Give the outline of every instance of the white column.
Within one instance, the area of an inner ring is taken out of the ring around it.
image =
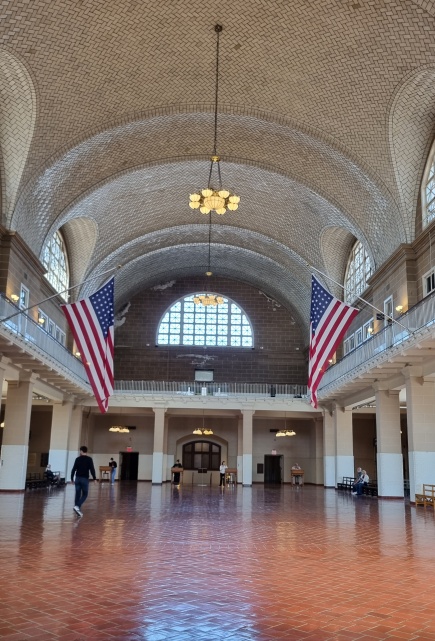
[[[8,388],[5,413],[3,438],[1,452],[0,483],[0,490],[24,490],[27,469],[30,420],[32,405],[32,391],[37,377],[29,372],[21,372],[19,381],[8,381]]]
[[[169,417],[165,415],[164,424],[163,454],[163,480],[166,481],[171,480],[171,474],[170,470],[176,459],[176,451],[173,455],[169,456],[168,449],[168,437]]]
[[[323,437],[324,459],[324,487],[336,487],[336,450],[335,427],[335,421],[332,413],[325,409],[323,419]]]
[[[353,433],[352,416],[352,412],[351,408],[342,407],[335,403],[333,412],[335,433],[336,465],[336,484],[342,481],[343,476],[354,477]]]
[[[426,380],[422,377],[417,375],[419,368],[413,367],[406,367],[404,371],[406,382],[407,411],[410,489],[410,501],[415,501],[415,493],[422,491],[422,484],[435,484],[435,432],[434,428],[435,406],[435,393],[433,380]]]
[[[76,406],[72,409],[68,441],[67,467],[66,472],[66,482],[70,481],[70,474],[74,464],[75,460],[79,454],[80,446],[84,444],[81,441],[81,436],[83,416],[83,406]]]
[[[314,419],[314,456],[315,464],[314,477],[313,482],[317,485],[323,484],[324,471],[323,470],[323,417],[317,417]]]
[[[51,430],[50,442],[49,461],[53,472],[60,471],[62,477],[67,479],[68,437],[70,427],[73,404],[69,401],[59,403],[55,403],[53,406]]]
[[[153,455],[152,478],[152,484],[161,485],[163,480],[163,454],[164,438],[165,416],[165,408],[152,408],[155,414],[154,433]]]
[[[403,470],[403,463],[400,428],[400,414],[399,391],[387,390],[380,389],[378,385],[375,389],[376,408],[377,465],[378,497],[404,497]]]
[[[237,434],[237,482],[241,484],[243,483],[243,417],[238,417]]]
[[[254,410],[242,410],[243,422],[243,465],[242,480],[243,486],[252,486],[252,471],[253,449],[253,420]]]

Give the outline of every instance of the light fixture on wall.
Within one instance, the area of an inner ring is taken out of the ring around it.
[[[237,210],[240,201],[240,197],[231,193],[222,187],[220,167],[220,158],[217,154],[217,131],[218,109],[219,69],[219,37],[223,27],[217,23],[214,28],[217,37],[216,46],[216,69],[215,92],[214,127],[214,139],[213,154],[210,159],[211,162],[207,187],[191,195],[189,204],[192,209],[199,209],[201,213],[208,214],[213,211],[220,215],[224,214],[227,209],[232,210]],[[217,175],[217,184],[212,182],[214,168]]]
[[[287,427],[287,418],[285,413],[285,425],[283,430],[281,429],[276,433],[276,437],[295,436],[296,434],[296,432],[292,429],[288,430]]]
[[[395,306],[397,307],[395,308],[397,312],[401,313],[403,309],[403,306],[401,305],[397,305],[399,306]]]
[[[15,303],[18,302],[19,298],[20,297],[16,294],[11,294],[10,296],[11,300]]]
[[[42,316],[38,316],[38,322],[40,325],[44,325],[45,323],[45,318]]]
[[[204,427],[204,412],[203,410],[202,421],[202,428],[197,428],[193,430],[193,434],[200,436],[208,436],[213,435],[213,431],[209,428]]]
[[[223,297],[210,293],[206,292],[202,294],[195,295],[193,300],[196,305],[211,306],[216,306],[222,304],[224,301]],[[209,213],[209,226],[208,249],[208,253],[207,270],[204,274],[208,277],[212,277],[211,264],[211,213]]]

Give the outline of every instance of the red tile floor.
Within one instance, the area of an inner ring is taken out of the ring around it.
[[[25,494],[0,494],[0,638],[10,641],[80,641],[84,640],[161,641],[267,641],[272,639],[314,641],[435,640],[435,522],[432,509],[416,508],[400,501],[386,501],[307,486],[300,488],[282,487],[220,488],[118,483],[114,485],[92,484],[82,520],[72,512],[74,488],[29,491]]]

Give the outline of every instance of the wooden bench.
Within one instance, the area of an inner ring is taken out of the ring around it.
[[[425,507],[428,505],[434,507],[435,501],[435,485],[429,484],[423,484],[423,492],[415,495],[415,505],[422,505]]]
[[[26,479],[25,485],[25,489],[38,489],[43,488],[48,486],[48,482],[46,478],[41,479],[41,475],[38,473],[29,473]]]
[[[367,485],[363,485],[362,492],[363,495],[378,497],[378,492],[377,481],[370,481]]]
[[[351,491],[353,486],[355,482],[355,478],[353,477],[343,477],[343,478],[342,482],[338,483],[337,484],[337,489],[342,490],[346,490]]]

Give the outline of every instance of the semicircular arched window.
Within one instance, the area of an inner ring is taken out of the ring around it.
[[[358,295],[359,295],[367,288],[367,282],[373,271],[370,257],[360,241],[357,241],[354,245],[350,254],[346,270],[344,286],[345,286],[344,295],[344,301],[349,304],[353,303]]]
[[[423,176],[422,189],[422,222],[423,228],[430,224],[435,218],[435,142],[429,156],[429,161]]]
[[[251,323],[241,307],[229,298],[223,297],[223,302],[216,306],[206,306],[194,304],[194,298],[197,294],[192,294],[179,300],[167,310],[160,321],[157,333],[157,345],[173,345],[253,348],[253,335]]]
[[[42,262],[48,271],[45,276],[56,291],[60,293],[67,289],[69,285],[69,277],[68,260],[64,242],[60,232],[56,232],[44,247],[42,258]],[[68,298],[67,293],[61,294],[61,296],[66,302]]]

